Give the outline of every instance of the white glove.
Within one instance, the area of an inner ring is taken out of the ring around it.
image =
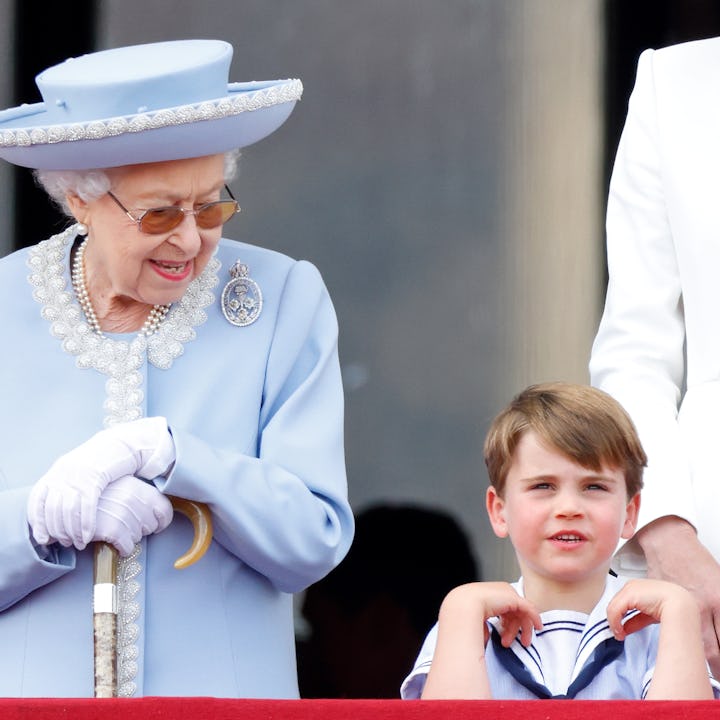
[[[99,432],[84,443],[57,459],[46,474],[38,480],[31,490],[28,502],[27,516],[35,541],[42,545],[56,540],[66,547],[73,545],[81,551],[94,537],[98,500],[102,492],[111,482],[128,475],[151,480],[168,472],[175,460],[175,447],[164,417],[153,417],[116,425]]]
[[[95,531],[92,541],[103,541],[114,545],[122,556],[126,557],[132,552],[135,545],[144,536],[164,530],[170,523],[173,517],[173,508],[168,498],[152,485],[133,476],[125,476],[110,483],[101,495],[98,502]]]

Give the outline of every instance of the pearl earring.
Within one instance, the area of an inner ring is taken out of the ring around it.
[[[83,223],[77,223],[76,225],[76,229],[77,235],[82,236],[87,236],[89,229],[87,225]]]

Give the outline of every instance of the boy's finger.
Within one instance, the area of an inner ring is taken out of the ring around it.
[[[521,626],[518,617],[513,615],[514,616],[504,616],[502,625],[501,640],[503,647],[509,647],[517,636]]]
[[[623,625],[623,630],[625,635],[629,635],[642,629],[650,625],[659,622],[650,615],[641,612],[628,619]]]
[[[532,642],[533,636],[533,631],[534,625],[531,617],[525,616],[522,627],[521,642],[524,647],[529,647]]]

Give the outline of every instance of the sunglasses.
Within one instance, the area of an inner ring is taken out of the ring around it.
[[[223,224],[235,214],[241,212],[238,204],[227,185],[224,186],[231,199],[219,200],[203,204],[191,211],[178,206],[167,206],[147,209],[138,217],[133,216],[130,212],[111,191],[107,193],[131,220],[136,223],[140,231],[147,234],[163,234],[171,231],[180,225],[186,215],[194,215],[198,227],[202,229],[213,229]]]

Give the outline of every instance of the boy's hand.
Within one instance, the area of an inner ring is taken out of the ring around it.
[[[690,593],[677,584],[665,581],[652,579],[635,579],[628,582],[615,596],[607,606],[607,615],[610,627],[616,639],[623,640],[629,635],[651,624],[667,621],[674,617],[681,619],[690,613],[699,614],[698,606]],[[625,613],[634,609],[641,611],[623,623]]]
[[[542,623],[538,612],[532,603],[519,595],[510,584],[503,582],[476,582],[460,586],[451,591],[445,599],[440,609],[440,623],[464,628],[464,632],[482,623],[484,645],[488,641],[489,633],[485,622],[492,617],[499,617],[501,621],[501,639],[504,646],[508,648],[521,630],[520,642],[527,647],[532,643],[533,628],[538,630],[542,629]]]

